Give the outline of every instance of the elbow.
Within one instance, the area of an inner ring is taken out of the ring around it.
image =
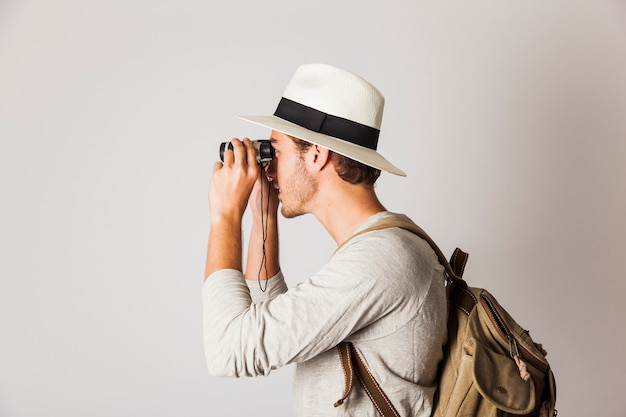
[[[238,377],[240,372],[237,372],[236,362],[233,357],[231,352],[227,349],[225,349],[225,343],[218,339],[213,339],[209,336],[205,335],[204,346],[204,351],[208,373],[212,376],[219,377]]]
[[[207,355],[206,364],[207,364],[207,368],[209,375],[216,377],[238,377],[239,375],[235,372],[233,368],[228,367],[224,361],[211,357]]]
[[[267,375],[269,372],[249,366],[243,358],[239,359],[232,354],[225,352],[218,352],[211,350],[205,349],[206,364],[209,375],[216,377],[233,377],[237,378],[242,377],[252,377],[262,375]]]
[[[207,369],[209,374],[216,377],[254,377],[264,375],[268,375],[272,369],[265,361],[258,362],[258,358],[255,350],[247,355],[243,351],[220,339],[213,339],[205,337],[204,348]]]
[[[218,355],[212,355],[208,353],[204,356],[206,356],[206,362],[207,368],[209,375],[216,377],[239,377],[244,375],[236,369],[238,368],[234,365],[232,360],[225,359]]]

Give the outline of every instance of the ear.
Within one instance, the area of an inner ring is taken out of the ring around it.
[[[324,147],[314,144],[310,147],[310,162],[312,167],[316,170],[321,170],[328,165],[330,161],[331,151]]]

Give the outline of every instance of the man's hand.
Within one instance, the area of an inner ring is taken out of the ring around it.
[[[209,203],[211,219],[211,223],[220,222],[224,220],[229,222],[240,221],[244,213],[255,182],[259,175],[259,167],[256,161],[256,151],[251,141],[246,138],[242,141],[236,139],[232,139],[233,151],[228,150],[224,151],[224,162],[216,162],[214,167],[209,190]]]
[[[221,269],[233,269],[242,270],[242,240],[241,235],[242,219],[253,187],[258,178],[259,168],[256,161],[256,151],[251,141],[245,138],[243,142],[237,139],[232,139],[233,151],[224,151],[224,162],[217,162],[214,167],[209,190],[209,202],[211,222],[209,237],[205,275],[205,279],[214,272]]]

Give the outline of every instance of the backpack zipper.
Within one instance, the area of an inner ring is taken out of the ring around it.
[[[515,358],[516,356],[521,357],[518,345],[513,334],[509,330],[504,321],[497,311],[491,300],[482,293],[481,298],[483,304],[491,314],[492,320],[503,336],[509,343],[509,352],[511,357]],[[548,368],[544,362],[537,358],[535,354],[530,351],[522,345],[521,347],[525,354],[524,357],[537,369],[544,373],[548,372]]]

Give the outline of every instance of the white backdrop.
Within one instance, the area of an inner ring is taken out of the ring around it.
[[[296,2],[284,0],[214,2],[191,0],[58,0],[54,2],[0,0],[0,417],[199,416],[290,415],[291,367],[279,370],[265,378],[235,380],[212,378],[206,372],[202,350],[200,293],[208,228],[207,185],[220,142],[235,136],[265,137],[269,132],[236,119],[235,115],[272,113],[292,72],[302,63],[324,62],[358,72],[378,86],[388,99],[379,150],[409,174],[408,179],[382,175],[377,189],[388,209],[407,213],[430,232],[448,254],[458,245],[471,254],[465,277],[474,285],[488,287],[546,349],[557,378],[559,416],[626,416],[623,376],[626,372],[624,317],[626,226],[626,5],[618,0],[496,1],[334,1]],[[331,254],[334,244],[312,217],[281,221],[282,263],[292,285],[314,272]]]

